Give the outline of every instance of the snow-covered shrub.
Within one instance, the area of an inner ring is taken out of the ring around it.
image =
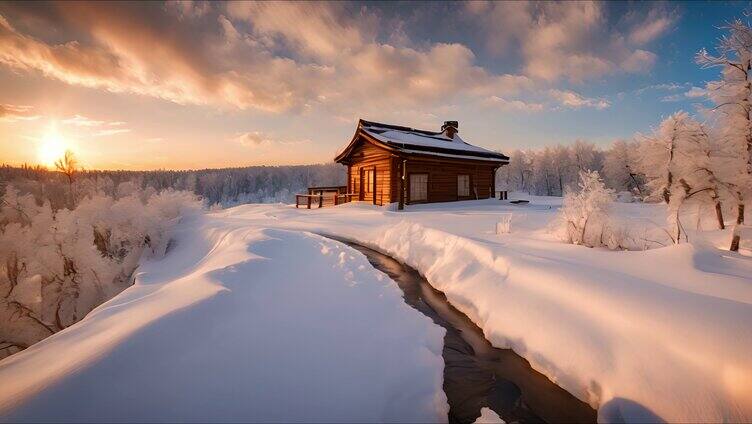
[[[170,229],[181,215],[201,211],[202,203],[190,192],[167,190],[159,192],[121,184],[115,197],[101,192],[82,198],[74,209],[54,209],[48,200],[39,204],[31,194],[22,195],[12,186],[8,186],[0,202],[0,358],[24,348],[78,321],[98,305],[111,298],[131,284],[131,276],[142,255],[162,255],[166,249]]]
[[[565,194],[559,218],[559,229],[562,230],[564,239],[569,243],[580,244],[591,247],[606,245],[604,238],[604,229],[608,224],[608,214],[610,206],[614,200],[614,192],[606,187],[597,171],[580,171],[579,190],[576,192],[570,191]]]
[[[513,213],[503,213],[499,215],[500,219],[496,225],[496,234],[503,234],[510,233],[511,229],[511,222],[513,217]]]
[[[634,203],[635,201],[635,197],[632,192],[626,191],[622,191],[616,194],[616,201],[622,203]]]

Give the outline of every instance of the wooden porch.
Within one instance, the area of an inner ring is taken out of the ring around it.
[[[296,194],[296,208],[303,206],[310,210],[312,207],[319,208],[329,206],[336,206],[340,204],[351,202],[357,194],[351,193],[347,193],[347,186],[324,186],[320,187],[308,187],[308,194]]]

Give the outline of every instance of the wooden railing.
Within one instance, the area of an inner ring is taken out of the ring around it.
[[[347,186],[328,186],[324,187],[308,187],[308,194],[296,194],[296,208],[303,206],[309,209],[313,207],[320,208],[326,206],[335,206],[344,203],[351,202],[356,195],[352,193],[347,193]]]
[[[330,193],[335,192],[339,194],[347,194],[347,186],[319,186],[315,187],[308,187],[308,195],[312,195],[324,193]]]

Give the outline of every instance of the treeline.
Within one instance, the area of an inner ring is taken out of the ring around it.
[[[341,164],[328,164],[289,166],[255,166],[251,167],[181,171],[166,170],[146,171],[88,171],[75,168],[72,183],[59,170],[51,171],[43,167],[14,167],[6,165],[0,166],[0,193],[10,184],[22,194],[31,194],[40,202],[49,201],[54,209],[73,206],[88,196],[99,193],[113,197],[121,183],[127,183],[138,189],[161,191],[167,189],[191,192],[200,197],[209,206],[218,204],[224,207],[246,203],[293,202],[295,193],[306,192],[307,187],[317,185],[334,185],[345,184],[346,170]]]
[[[608,187],[618,192],[627,191],[640,199],[646,192],[646,177],[639,169],[639,143],[621,140],[616,142],[608,149],[599,149],[593,143],[577,140],[574,144],[551,146],[539,149],[515,150],[511,152],[509,165],[501,168],[497,175],[497,186],[508,190],[529,192],[529,194],[545,196],[563,196],[567,190],[577,186],[580,171],[598,171]]]

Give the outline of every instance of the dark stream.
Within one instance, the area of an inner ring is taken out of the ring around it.
[[[448,303],[444,294],[434,288],[415,270],[379,252],[344,239],[328,236],[346,244],[363,253],[374,267],[390,276],[402,289],[406,303],[413,307],[446,329],[443,352],[444,368],[444,388],[450,408],[449,422],[471,423],[480,416],[480,409],[484,406],[491,408],[507,423],[520,422],[557,422],[577,423],[596,422],[597,415],[595,410],[555,384],[545,376],[531,368],[529,362],[509,349],[495,348],[486,340],[481,329],[466,316]]]

